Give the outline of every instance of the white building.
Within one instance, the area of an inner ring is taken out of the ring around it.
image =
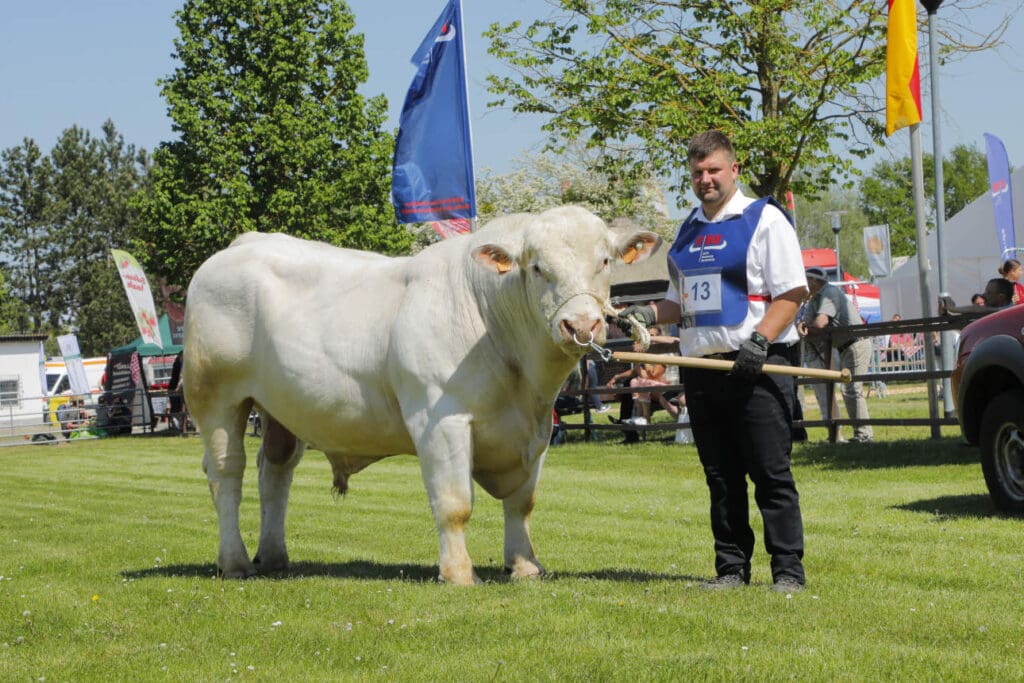
[[[0,429],[10,429],[15,425],[41,422],[42,399],[43,393],[41,364],[45,358],[43,354],[42,342],[48,338],[44,334],[12,334],[0,336]]]

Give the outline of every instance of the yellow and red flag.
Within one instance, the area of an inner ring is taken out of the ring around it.
[[[922,116],[921,95],[917,43],[917,20],[915,0],[888,0],[887,49],[886,93],[886,134],[890,135],[898,129],[921,122]]]

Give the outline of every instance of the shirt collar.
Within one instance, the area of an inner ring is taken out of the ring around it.
[[[714,222],[719,222],[742,214],[745,209],[754,201],[743,194],[741,190],[737,187],[736,191],[719,213],[715,221],[710,220],[704,213],[702,205],[698,205],[698,209],[697,218],[703,222],[707,223]]]

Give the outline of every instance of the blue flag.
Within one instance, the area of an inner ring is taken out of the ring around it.
[[[1010,258],[1015,250],[1015,231],[1008,159],[1004,144],[1000,139],[985,132],[984,137],[985,141],[990,189],[993,205],[996,231],[998,236],[1001,259]]]
[[[476,214],[472,155],[462,35],[460,0],[450,0],[412,58],[418,70],[408,91],[401,114],[393,164],[392,199],[399,223],[421,222],[473,218]]]

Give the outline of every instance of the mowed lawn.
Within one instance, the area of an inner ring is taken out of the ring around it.
[[[198,438],[136,437],[0,450],[0,681],[282,681],[391,680],[423,681],[936,680],[1004,681],[1024,678],[1024,610],[1022,568],[1024,521],[994,515],[975,454],[954,435],[934,441],[919,434],[868,445],[800,444],[793,458],[806,526],[808,588],[792,596],[774,594],[760,537],[751,587],[729,592],[704,592],[698,585],[714,571],[706,492],[694,447],[654,441],[628,448],[609,442],[573,443],[550,450],[531,527],[538,556],[550,573],[543,581],[511,582],[503,576],[501,505],[480,490],[469,529],[469,547],[484,585],[466,589],[436,584],[438,541],[414,457],[387,459],[353,477],[347,497],[331,495],[329,467],[321,454],[310,451],[296,473],[287,528],[293,570],[286,576],[234,582],[215,579],[216,519],[202,470]],[[244,538],[254,554],[258,530],[255,442],[252,438],[242,514]]]

